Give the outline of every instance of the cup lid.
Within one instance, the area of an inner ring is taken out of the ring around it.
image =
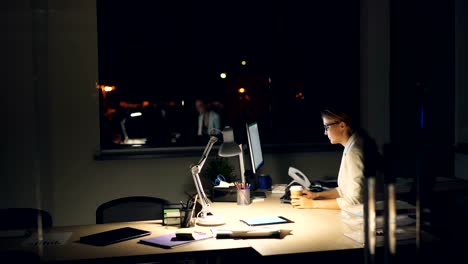
[[[299,185],[294,185],[290,187],[290,190],[296,191],[301,190],[303,190],[303,187]]]

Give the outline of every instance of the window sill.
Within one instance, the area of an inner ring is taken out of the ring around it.
[[[190,147],[182,147],[160,148],[146,148],[142,147],[136,148],[114,149],[107,149],[101,150],[93,156],[95,160],[120,160],[143,159],[165,158],[182,157],[199,157],[203,152],[205,146],[194,146]],[[342,151],[342,146],[320,143],[303,143],[301,144],[266,144],[262,147],[263,153],[268,154],[298,153],[299,152],[333,152]],[[213,146],[212,151],[213,152],[218,150],[220,146]],[[248,149],[244,148],[244,153],[248,153]]]

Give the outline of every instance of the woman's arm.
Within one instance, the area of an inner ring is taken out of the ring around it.
[[[300,209],[304,209],[308,208],[313,209],[340,209],[336,199],[340,197],[336,189],[332,189],[321,192],[312,192],[308,190],[303,191],[304,196],[291,196],[291,203],[294,208]]]
[[[301,209],[340,209],[336,199],[313,200],[303,196],[291,196],[291,203],[294,208]]]
[[[314,192],[307,190],[303,190],[303,192],[304,196],[310,199],[316,200],[321,199],[333,199],[341,197],[336,189],[337,188],[335,188],[320,192]]]

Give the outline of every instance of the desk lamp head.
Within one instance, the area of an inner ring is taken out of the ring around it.
[[[239,156],[240,172],[241,178],[241,182],[245,184],[245,173],[244,160],[242,144],[237,144],[234,140],[234,136],[233,129],[230,127],[225,127],[223,131],[222,132],[224,141],[219,150],[218,155],[222,157],[230,157]]]
[[[233,129],[230,127],[225,127],[223,131],[222,130],[223,139],[223,143],[219,149],[218,155],[222,157],[230,157],[237,156],[242,152],[241,148],[238,144],[234,142],[234,136]]]

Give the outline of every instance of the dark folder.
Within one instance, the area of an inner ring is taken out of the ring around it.
[[[81,237],[79,241],[81,243],[93,245],[98,246],[104,246],[124,241],[144,236],[152,234],[151,232],[134,228],[129,227],[121,228],[103,232],[97,233],[90,235]]]

